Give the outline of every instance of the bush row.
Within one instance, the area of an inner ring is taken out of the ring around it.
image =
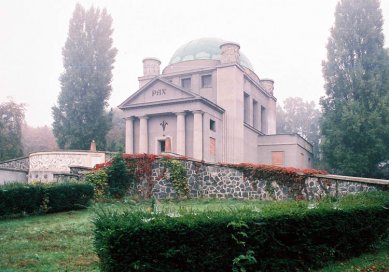
[[[22,214],[47,213],[81,209],[87,206],[93,196],[93,186],[89,184],[76,183],[72,183],[39,184],[22,184],[18,183],[0,186],[0,216],[4,216],[16,214]]]
[[[95,247],[101,262],[101,271],[301,271],[305,271],[323,266],[329,262],[356,256],[367,250],[387,232],[389,219],[389,192],[379,192],[347,197],[334,203],[329,201],[320,203],[313,208],[306,202],[277,203],[255,209],[248,209],[224,211],[186,212],[179,215],[157,214],[138,211],[134,212],[129,211],[120,214],[110,211],[100,211],[95,221]]]

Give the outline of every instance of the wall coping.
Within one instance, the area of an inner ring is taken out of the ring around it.
[[[327,175],[323,175],[318,174],[314,175],[311,175],[314,177],[330,179],[334,180],[347,181],[358,182],[362,183],[377,184],[389,186],[389,180],[380,179],[366,178],[349,176],[333,175],[329,174]]]
[[[6,160],[7,161],[2,161],[1,160],[0,165],[3,164],[11,162],[25,159],[29,159],[29,156],[23,156],[25,157],[20,157],[12,159]]]

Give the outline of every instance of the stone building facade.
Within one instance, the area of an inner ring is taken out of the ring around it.
[[[276,135],[276,99],[274,95],[274,81],[269,79],[260,79],[256,74],[248,58],[241,52],[239,44],[212,38],[206,38],[192,41],[180,47],[173,55],[168,65],[160,72],[160,60],[153,58],[143,59],[143,75],[139,77],[139,89],[119,106],[126,114],[126,154],[141,153],[157,154],[169,152],[208,162],[238,163],[243,162],[260,163],[303,168],[311,167],[312,157],[312,145],[298,135]]]

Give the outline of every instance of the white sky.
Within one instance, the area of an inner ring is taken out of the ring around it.
[[[175,1],[147,0],[132,1],[128,0],[79,0],[86,9],[92,4],[96,7],[106,7],[113,18],[114,46],[119,50],[115,65],[110,106],[115,107],[138,89],[137,77],[143,74],[142,60],[146,57],[158,57],[162,62],[161,70],[165,67],[176,49],[191,40],[204,37],[216,37],[236,42],[241,45],[241,50],[251,61],[259,78],[271,78],[275,80],[275,96],[281,101],[290,96],[299,96],[317,103],[324,94],[321,63],[326,57],[326,46],[330,29],[334,22],[334,13],[337,0],[243,0],[239,1],[219,0],[179,0]],[[52,125],[51,107],[56,103],[60,88],[58,78],[63,70],[61,50],[67,38],[68,26],[76,1],[72,0],[0,0],[0,103],[12,97],[15,102],[27,104],[26,120],[28,124],[33,126]],[[387,48],[389,44],[389,0],[380,0],[385,21],[384,30]]]

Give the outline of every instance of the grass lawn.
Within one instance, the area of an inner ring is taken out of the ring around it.
[[[85,210],[37,216],[32,216],[16,219],[0,220],[0,271],[98,271],[99,260],[94,252],[93,243],[93,226],[92,221],[95,210],[100,208],[99,204]],[[389,238],[380,244],[377,252],[365,254],[357,258],[329,266],[320,271],[362,271],[366,272],[389,271]],[[157,206],[164,211],[173,212],[182,209],[194,209],[198,210],[209,209],[231,209],[244,206],[250,206],[259,208],[267,203],[260,204],[248,201],[226,200],[207,200],[197,201],[191,200],[182,202],[164,202]],[[151,201],[137,204],[130,200],[126,203],[104,204],[103,208],[110,207],[117,209],[151,209]]]

